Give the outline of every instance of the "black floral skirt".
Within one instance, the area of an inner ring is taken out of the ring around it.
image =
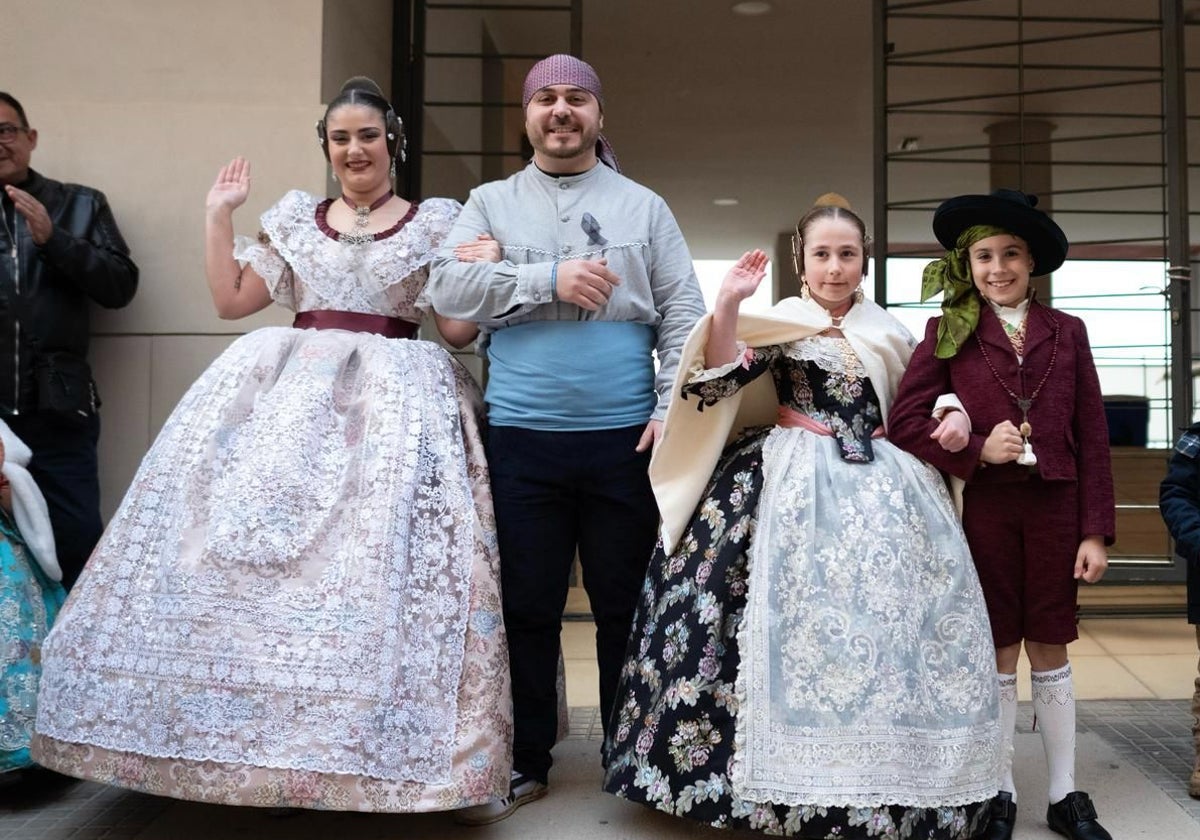
[[[740,660],[736,634],[746,602],[748,549],[754,534],[754,517],[763,483],[762,448],[770,427],[748,431],[726,448],[692,522],[673,553],[666,557],[660,544],[651,563],[635,616],[633,629],[610,723],[605,791],[666,812],[719,827],[749,828],[771,834],[816,838],[934,838],[954,840],[976,836],[987,824],[987,802],[935,809],[893,805],[853,808],[747,802],[733,794],[728,773],[733,750],[737,704],[735,685]]]

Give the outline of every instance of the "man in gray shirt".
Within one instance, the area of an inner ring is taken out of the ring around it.
[[[565,54],[536,63],[525,80],[523,99],[534,161],[515,176],[475,188],[434,264],[427,292],[438,314],[481,324],[479,346],[490,362],[486,399],[489,409],[488,453],[499,534],[504,617],[510,646],[514,712],[514,773],[509,797],[459,813],[461,821],[479,825],[505,818],[518,806],[544,795],[557,728],[556,667],[570,567],[577,551],[597,630],[601,712],[606,731],[635,605],[656,538],[658,514],[647,473],[651,449],[661,430],[681,347],[705,307],[687,248],[675,219],[661,197],[619,174],[611,149],[601,134],[604,101],[599,80],[591,66]],[[503,249],[500,262],[465,261],[465,247],[483,237],[495,237]]]

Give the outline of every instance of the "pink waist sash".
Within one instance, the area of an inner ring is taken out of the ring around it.
[[[417,335],[418,325],[398,318],[383,315],[332,310],[312,310],[297,313],[292,326],[298,329],[338,329],[355,332],[368,332],[391,338],[411,339]]]
[[[808,415],[785,406],[779,406],[777,417],[777,425],[784,428],[802,428],[823,436],[834,436],[829,426]],[[884,427],[876,427],[871,438],[881,438],[885,436]]]

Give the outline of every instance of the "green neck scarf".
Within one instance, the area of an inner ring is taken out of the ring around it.
[[[942,318],[939,325],[934,356],[943,359],[953,358],[977,327],[980,313],[981,300],[975,288],[971,271],[968,250],[972,244],[992,236],[1010,234],[1006,229],[990,225],[975,225],[967,228],[960,234],[953,249],[942,258],[929,263],[924,269],[922,279],[921,300],[925,301],[939,292],[942,292]]]

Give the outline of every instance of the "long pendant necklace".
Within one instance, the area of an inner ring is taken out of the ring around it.
[[[1034,401],[1040,393],[1055,365],[1059,345],[1060,327],[1057,321],[1051,317],[1054,327],[1054,340],[1051,357],[1045,372],[1037,386],[1028,397],[1019,395],[1010,388],[1001,377],[977,332],[975,337],[981,353],[989,369],[999,385],[1010,397],[1021,411],[1022,419],[1019,430],[1023,440],[1023,450],[1016,460],[1019,465],[1030,466],[1036,465],[1037,459],[1031,445],[1032,427],[1028,418],[1028,413]]]
[[[367,231],[370,214],[388,202],[393,195],[393,191],[389,190],[369,205],[357,205],[347,196],[343,192],[342,199],[355,213],[354,231],[339,233],[339,241],[354,245],[365,244],[374,240],[374,234]]]

